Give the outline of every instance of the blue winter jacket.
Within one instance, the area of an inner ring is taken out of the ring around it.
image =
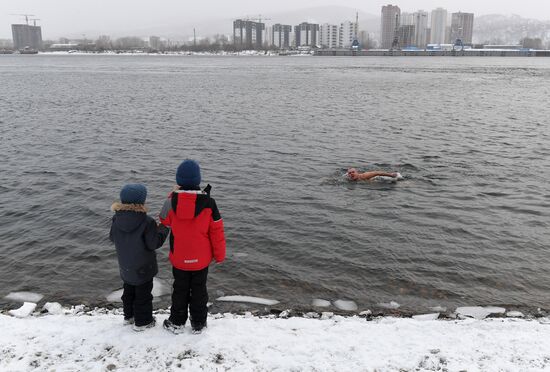
[[[126,283],[132,285],[140,285],[152,280],[154,276],[158,273],[158,268],[155,250],[161,247],[166,239],[169,231],[164,225],[157,226],[155,220],[146,214],[147,211],[143,205],[139,204],[129,204],[115,203],[111,208],[115,213],[112,219],[112,223],[110,231],[110,239],[115,245],[117,253],[121,278]]]

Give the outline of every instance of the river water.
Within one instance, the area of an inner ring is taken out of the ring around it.
[[[406,311],[425,312],[432,306],[499,305],[529,310],[550,307],[550,188],[550,108],[550,59],[520,58],[420,58],[224,57],[155,56],[11,56],[0,56],[0,305],[10,305],[2,297],[15,290],[43,293],[46,300],[74,304],[106,305],[105,296],[121,286],[114,248],[107,239],[112,214],[109,209],[124,182],[143,182],[149,187],[148,206],[156,214],[175,180],[175,169],[184,158],[195,158],[201,162],[204,183],[210,183],[227,228],[228,258],[223,265],[211,267],[209,281],[210,300],[223,295],[249,295],[279,300],[281,308],[309,308],[314,299],[354,301],[360,310],[395,301]],[[341,176],[351,166],[364,170],[393,170],[402,173],[406,180],[393,184],[376,182],[350,183]],[[167,244],[159,252],[160,278],[169,287],[171,278]],[[156,306],[169,305],[169,295],[164,295]]]

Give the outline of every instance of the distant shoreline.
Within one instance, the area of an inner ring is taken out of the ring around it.
[[[375,57],[459,57],[550,57],[550,50],[534,50],[512,49],[475,49],[453,50],[366,50],[356,51],[352,50],[323,49],[314,51],[316,56],[331,56],[336,57],[340,56]]]
[[[86,55],[117,56],[182,56],[186,57],[201,56],[234,57],[310,57],[314,56],[319,57],[494,57],[503,57],[507,58],[516,57],[550,57],[550,50],[533,50],[529,51],[513,50],[481,50],[447,51],[432,51],[368,50],[363,51],[341,50],[331,50],[321,49],[313,52],[285,52],[263,51],[221,52],[175,52],[153,53],[139,51],[109,52],[64,51],[42,52],[33,55],[60,56],[65,56],[72,55],[81,56]],[[12,54],[4,54],[13,56],[21,54],[16,53]]]

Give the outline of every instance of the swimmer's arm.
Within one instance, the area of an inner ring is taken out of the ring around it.
[[[397,177],[397,173],[392,173],[376,171],[371,171],[373,172],[366,172],[358,175],[358,179],[361,180],[369,180],[375,177]]]

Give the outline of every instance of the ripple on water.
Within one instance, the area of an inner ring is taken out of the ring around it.
[[[543,60],[531,59],[496,59],[487,67],[484,59],[342,59],[168,58],[93,56],[42,56],[18,60],[18,65],[3,67],[2,91],[8,99],[0,100],[3,169],[0,190],[0,234],[4,248],[0,250],[0,284],[6,293],[28,291],[44,294],[49,301],[104,303],[106,293],[121,286],[114,249],[109,241],[110,207],[124,182],[145,182],[152,216],[157,214],[174,181],[174,170],[184,157],[201,161],[203,181],[214,186],[213,193],[225,222],[228,245],[228,262],[210,269],[209,290],[278,299],[284,307],[311,307],[310,299],[351,299],[362,309],[390,299],[411,310],[426,311],[427,301],[453,308],[463,303],[549,307],[550,278],[546,269],[548,177],[550,138],[545,131],[545,96],[539,93],[550,84],[550,71]],[[349,165],[364,170],[384,169],[402,173],[406,180],[397,184],[351,183],[343,177]],[[171,278],[167,244],[157,252],[161,278]],[[357,104],[356,97],[376,97],[376,108]],[[453,82],[453,90],[441,89],[441,77]],[[509,79],[520,78],[524,84],[509,85]],[[65,84],[68,72],[73,83]],[[160,296],[162,306],[170,300]],[[518,273],[519,281],[508,273]]]

